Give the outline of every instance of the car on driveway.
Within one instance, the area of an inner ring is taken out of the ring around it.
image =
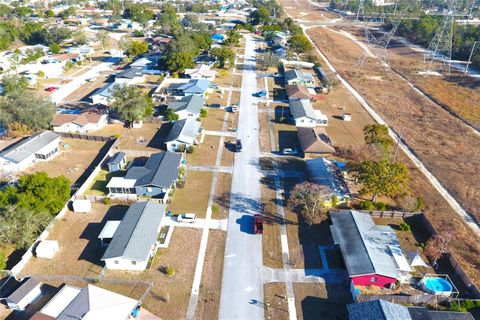
[[[186,223],[195,223],[197,219],[196,214],[192,213],[183,213],[185,214],[178,215],[177,218],[177,222]]]
[[[211,108],[221,108],[221,104],[217,103],[214,103],[209,105]]]
[[[213,89],[219,89],[219,86],[215,84],[210,84],[209,87]]]
[[[238,112],[239,108],[239,106],[237,105],[232,105],[231,107],[231,111],[234,112]]]
[[[256,214],[254,215],[254,219],[253,228],[254,234],[263,234],[263,224],[264,220],[262,215],[260,214]]]
[[[50,86],[52,87],[48,87],[44,90],[48,92],[53,92],[57,90],[58,88],[59,87]]]
[[[282,152],[284,156],[285,155],[297,155],[297,151],[295,149],[289,148],[284,148]]]
[[[237,139],[235,147],[235,151],[237,152],[241,152],[242,150],[242,143],[240,139]]]

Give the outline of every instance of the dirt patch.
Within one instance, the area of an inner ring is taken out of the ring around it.
[[[266,306],[265,311],[265,319],[285,320],[289,319],[288,304],[286,298],[286,289],[284,283],[268,283],[264,285],[264,298]]]
[[[259,113],[259,140],[260,148],[261,152],[269,152],[271,151],[271,147],[269,129],[270,121],[267,113]]]
[[[24,172],[27,174],[43,171],[47,173],[50,177],[55,177],[63,174],[66,177],[73,183],[83,174],[98,154],[100,150],[105,144],[104,142],[89,141],[76,139],[62,138],[59,149],[60,153],[50,160],[45,162],[38,162]]]
[[[209,172],[202,172],[190,171],[187,175],[184,188],[180,189],[176,189],[169,205],[168,204],[168,209],[175,215],[183,213],[195,213],[200,219],[205,217],[211,185],[213,177],[213,173]]]
[[[114,206],[110,207],[97,203],[92,203],[92,209],[89,213],[85,214],[74,213],[70,211],[55,224],[48,238],[50,240],[58,240],[60,248],[53,259],[32,258],[22,272],[26,274],[53,275],[74,275],[84,277],[95,277],[99,275],[104,264],[100,259],[105,249],[101,247],[97,237],[104,226],[107,220],[121,220],[127,209],[127,206]]]
[[[275,268],[283,268],[283,261],[281,244],[280,239],[280,225],[281,217],[277,211],[275,187],[274,182],[274,177],[270,176],[268,177],[264,177],[261,186],[261,199],[263,207],[263,213],[265,217],[264,231],[262,238],[263,264],[268,267]]]
[[[215,165],[220,138],[219,136],[205,135],[203,142],[196,146],[193,153],[187,153],[186,156],[187,164],[197,166],[211,166]]]
[[[226,233],[218,230],[210,230],[202,277],[196,312],[196,319],[217,319],[219,308],[224,256],[225,247]]]
[[[321,319],[330,320],[343,319],[347,317],[347,304],[353,303],[349,289],[341,285],[337,285],[317,283],[313,284],[303,283],[295,283],[294,285],[295,301],[298,319],[302,319],[307,320],[312,319]]]
[[[232,175],[225,173],[219,173],[218,175],[216,189],[215,193],[214,204],[212,208],[212,219],[224,219],[228,218],[229,211],[230,207],[230,195],[232,179]]]
[[[221,131],[224,122],[225,112],[227,112],[223,109],[208,108],[208,115],[207,117],[202,119],[202,128],[206,130],[217,131]],[[224,107],[225,103],[223,103]]]

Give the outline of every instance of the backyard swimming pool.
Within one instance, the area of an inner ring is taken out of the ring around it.
[[[442,295],[449,296],[452,292],[453,288],[450,282],[443,278],[437,277],[424,277],[421,281],[421,285],[422,289],[429,293],[437,295]]]

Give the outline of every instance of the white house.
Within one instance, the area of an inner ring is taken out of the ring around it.
[[[115,270],[125,270],[142,271],[146,269],[149,261],[155,254],[157,249],[157,239],[161,226],[161,222],[165,212],[165,206],[147,201],[145,202],[136,202],[130,206],[121,222],[115,231],[112,239],[101,260],[105,262],[105,268]]]
[[[0,301],[4,300],[9,309],[11,309],[19,311],[23,311],[28,305],[32,303],[42,295],[41,286],[43,284],[34,278],[27,278],[23,279],[20,283],[12,277],[7,280],[1,287],[2,291],[8,291],[7,296],[0,296]],[[13,290],[9,290],[10,286]]]
[[[51,131],[45,131],[15,143],[0,151],[0,170],[11,172],[21,171],[38,161],[48,161],[59,152],[60,135]]]
[[[138,301],[111,291],[89,284],[81,289],[68,285],[64,285],[56,295],[38,312],[30,319],[57,319],[61,320],[68,319],[74,319],[95,320],[99,319],[118,320],[124,320],[129,319],[133,311],[138,305]]]
[[[186,76],[191,79],[206,79],[212,82],[214,81],[216,76],[216,72],[215,70],[211,70],[210,66],[209,66],[205,64],[198,64],[192,69],[186,69],[185,72],[185,76]]]
[[[186,148],[190,147],[197,143],[196,139],[199,134],[200,130],[201,123],[194,118],[190,117],[185,118],[185,119],[174,122],[170,131],[165,139],[166,150],[174,152],[180,150],[181,147]]]
[[[143,71],[142,73],[143,68],[128,68],[115,76],[115,84],[125,85],[129,85],[142,83],[145,81]]]
[[[172,102],[168,104],[168,108],[174,111],[178,115],[180,120],[190,117],[197,118],[200,116],[200,112],[204,105],[205,99],[201,96],[197,95],[193,94],[195,95],[191,95],[183,97],[180,100]]]
[[[296,127],[308,127],[325,126],[328,124],[328,120],[327,116],[323,114],[318,110],[313,109],[311,105],[309,100],[294,100],[289,102],[290,112],[293,117]]]
[[[104,127],[108,122],[108,116],[104,114],[100,114],[99,112],[87,112],[89,111],[78,114],[56,114],[53,119],[51,124],[54,132],[84,133],[98,130]]]
[[[94,105],[95,104],[100,104],[108,106],[111,101],[112,97],[112,93],[113,87],[117,84],[115,83],[107,83],[105,86],[95,91],[90,97]]]

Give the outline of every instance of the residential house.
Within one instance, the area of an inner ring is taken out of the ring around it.
[[[143,72],[142,71],[143,68],[134,67],[136,68],[128,68],[123,71],[115,76],[115,84],[124,85],[131,85],[135,84],[142,83],[145,81]]]
[[[172,102],[168,104],[168,108],[174,111],[178,115],[180,120],[190,117],[198,118],[200,115],[200,110],[203,108],[205,100],[202,96],[197,95],[193,94],[195,95],[191,95],[183,97],[180,100]]]
[[[211,82],[205,79],[193,79],[185,83],[174,83],[170,85],[167,89],[167,93],[173,96],[186,96],[195,94],[197,95],[204,96],[208,89]]]
[[[302,127],[298,127],[297,132],[299,140],[303,153],[305,156],[321,154],[330,154],[335,152],[335,151],[328,136],[327,136],[325,128],[321,127],[315,128]]]
[[[285,88],[289,101],[300,100],[310,100],[313,98],[312,97],[307,87],[303,85],[286,85]]]
[[[428,309],[424,307],[410,306],[406,306],[381,300],[371,300],[364,302],[351,304],[347,305],[349,320],[474,320],[473,316],[467,312],[440,311]]]
[[[155,254],[157,249],[157,239],[161,226],[161,222],[165,212],[165,206],[152,202],[146,201],[144,202],[137,202],[131,205],[115,231],[110,243],[101,259],[105,264],[106,268],[112,270],[129,270],[142,271],[146,269],[149,261]]]
[[[315,127],[320,125],[325,127],[328,123],[328,119],[326,115],[322,114],[320,110],[315,110],[312,106],[309,100],[292,100],[289,104],[290,112],[297,127]]]
[[[224,34],[220,33],[215,33],[211,35],[212,42],[215,44],[219,44],[223,43],[226,37]]]
[[[99,89],[94,92],[90,97],[92,101],[93,104],[100,104],[108,106],[111,103],[112,99],[112,95],[113,89],[116,84],[117,83],[107,83],[106,85]]]
[[[141,57],[133,62],[128,66],[131,68],[142,68],[142,69],[147,67],[148,66],[152,63],[152,61],[144,57]]]
[[[31,277],[23,279],[22,281],[18,281],[13,277],[9,277],[4,283],[0,284],[0,301],[2,301],[6,304],[8,308],[13,310],[22,311],[30,304],[32,304],[36,300],[42,295],[41,286],[43,284],[36,279]]]
[[[93,131],[99,130],[105,126],[108,122],[108,116],[97,111],[88,111],[78,114],[56,114],[51,122],[52,128],[54,132],[62,132],[79,133],[84,134]]]
[[[393,285],[398,281],[407,280],[409,274],[412,270],[407,260],[402,251],[395,232],[390,226],[376,225],[370,214],[351,210],[342,210],[338,212],[331,212],[330,217],[332,222],[331,231],[334,242],[340,249],[350,278],[354,285],[359,286],[367,286],[372,285],[382,287],[389,287]]]
[[[51,131],[43,131],[43,132],[36,134],[15,143],[0,151],[0,169],[4,171],[11,172],[21,171],[38,161],[48,161],[59,152],[60,135]]]
[[[215,80],[216,75],[216,71],[215,70],[211,70],[211,66],[204,64],[198,64],[192,69],[186,69],[185,71],[185,75],[187,78],[194,79],[205,79],[211,81],[211,82]]]
[[[91,46],[87,45],[83,45],[79,46],[75,46],[69,47],[66,49],[66,52],[71,53],[77,53],[84,56],[91,56],[95,51]]]
[[[306,161],[306,176],[308,181],[322,186],[331,191],[330,199],[335,195],[337,203],[342,203],[348,201],[350,198],[350,193],[347,185],[336,162],[322,157],[321,157]],[[329,206],[331,203],[327,203]]]
[[[110,172],[114,172],[119,171],[123,169],[127,162],[126,157],[126,153],[121,151],[120,151],[116,153],[108,160],[107,165],[109,173]]]
[[[194,118],[189,117],[182,120],[176,121],[172,124],[171,128],[165,140],[165,145],[167,150],[172,152],[177,151],[181,151],[197,143],[196,138],[199,134],[201,123]]]
[[[144,165],[137,165],[133,164],[128,170],[124,177],[115,177],[111,178],[107,185],[109,192],[109,196],[114,197],[131,197],[144,196],[158,198],[167,201],[169,193],[179,176],[179,170],[182,165],[183,155],[181,154],[169,152],[154,153],[149,157]]]
[[[89,284],[82,289],[68,285],[63,285],[53,298],[38,312],[30,319],[33,320],[44,320],[55,319],[60,320],[83,319],[85,320],[96,319],[123,320],[128,319],[139,303],[137,300],[130,298],[96,286]]]
[[[302,72],[302,71],[296,69],[293,69],[289,70],[284,73],[285,85],[298,85],[313,86],[315,83],[313,76],[311,74]]]

